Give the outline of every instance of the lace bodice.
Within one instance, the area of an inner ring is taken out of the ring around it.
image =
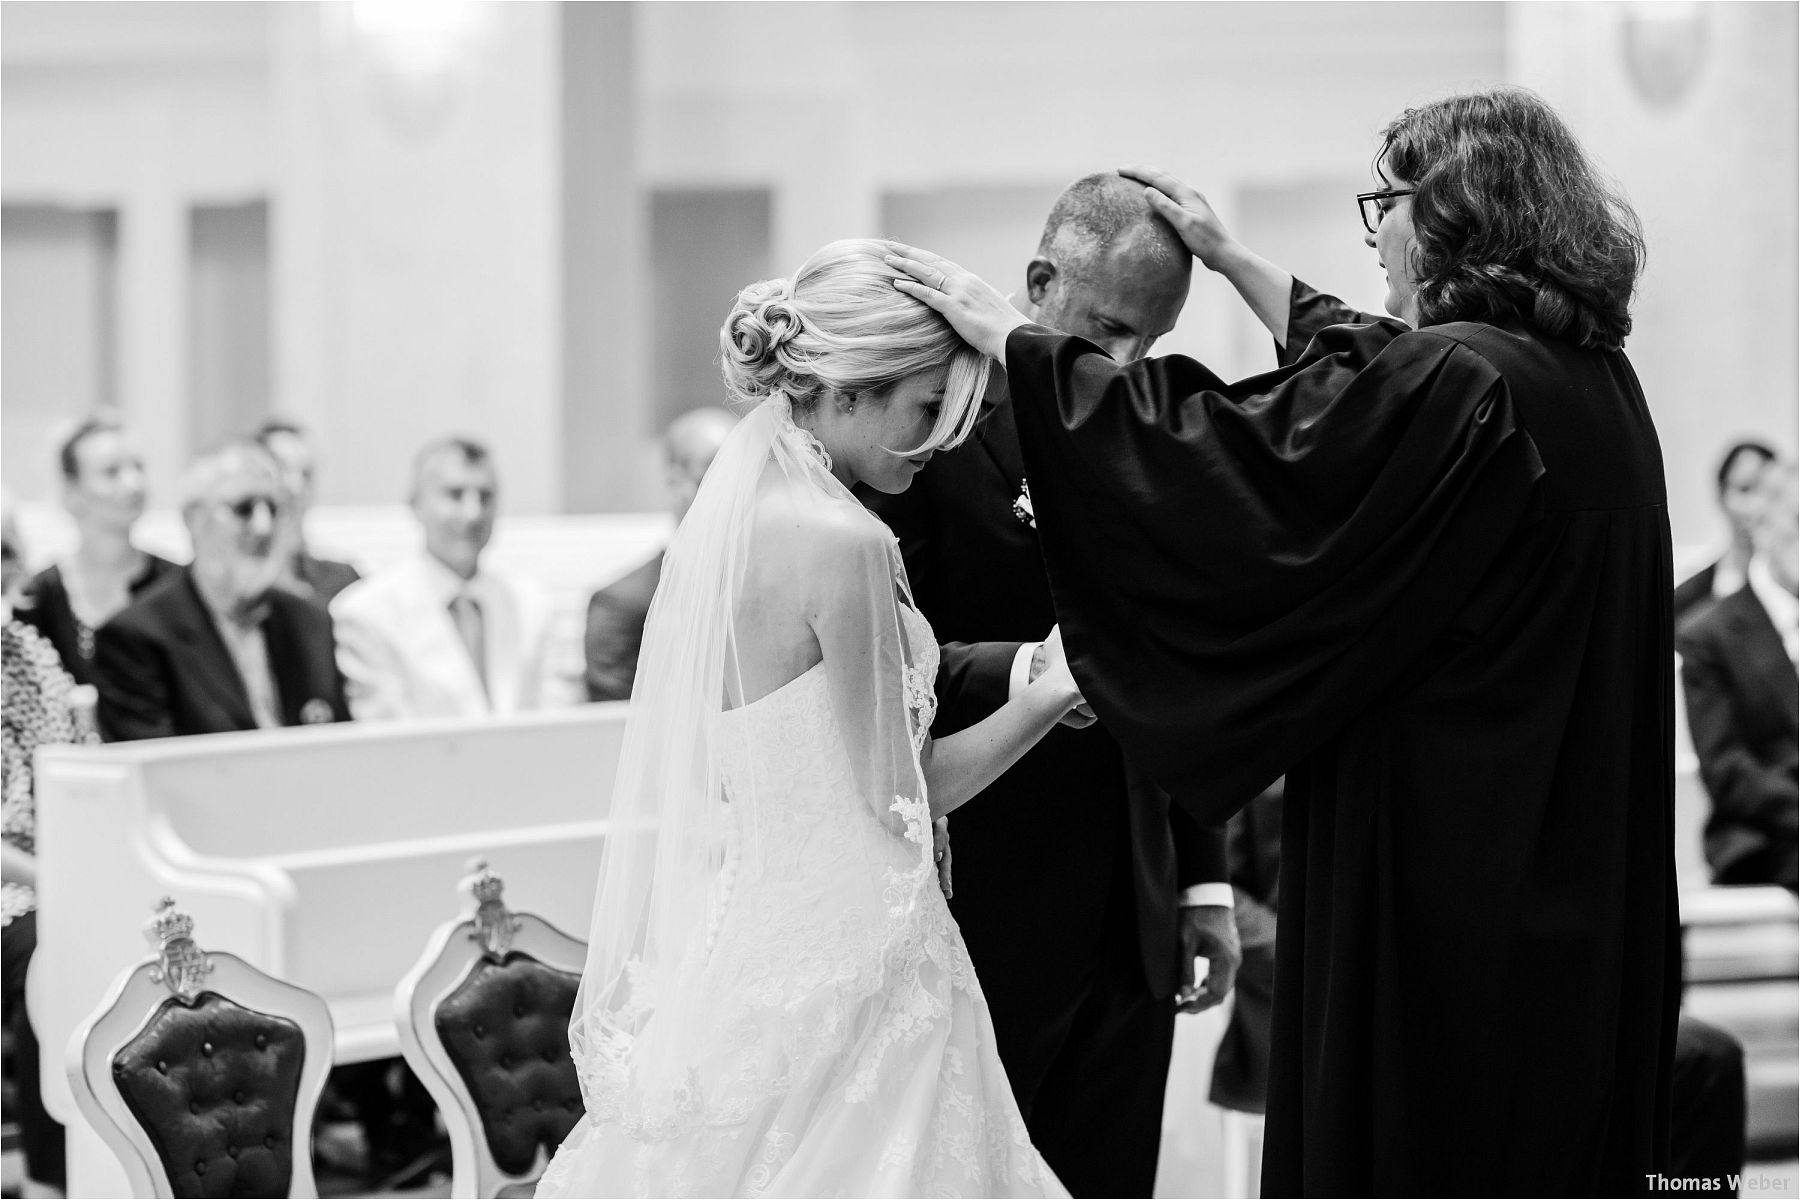
[[[721,765],[728,795],[782,795],[792,798],[786,818],[805,819],[798,810],[812,800],[836,805],[856,794],[854,774],[845,753],[843,731],[833,715],[823,660],[799,676],[757,700],[721,715],[722,750]],[[899,606],[908,641],[908,661],[903,670],[915,753],[927,738],[936,708],[934,684],[940,654],[930,623],[907,604]],[[923,804],[924,795],[905,797],[862,797],[873,812],[890,811],[895,800]]]

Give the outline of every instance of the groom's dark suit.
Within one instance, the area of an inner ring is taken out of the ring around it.
[[[1099,725],[1081,731],[1058,726],[1014,767],[951,819],[954,874],[951,908],[963,931],[992,1014],[1001,1056],[1038,1148],[1075,1195],[1149,1195],[1153,1183],[1178,979],[1176,907],[1179,888],[1227,879],[1224,832],[1197,824],[1125,763],[1117,742]],[[1024,477],[1014,418],[998,370],[986,401],[996,405],[964,446],[937,455],[901,496],[864,493],[864,501],[891,525],[899,539],[916,601],[943,644],[935,735],[968,727],[1004,704],[1017,648],[1045,637],[1056,620],[1034,528],[1013,511]]]

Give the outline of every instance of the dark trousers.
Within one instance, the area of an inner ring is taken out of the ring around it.
[[[328,1082],[335,1095],[352,1106],[364,1131],[373,1172],[379,1177],[394,1171],[436,1144],[435,1107],[427,1091],[403,1059],[394,1058],[339,1065],[332,1069]]]
[[[1274,943],[1245,947],[1233,994],[1229,1021],[1216,1053],[1209,1097],[1213,1104],[1233,1110],[1259,1114],[1266,1114],[1268,1084],[1274,968]]]
[[[61,1189],[65,1187],[66,1174],[64,1128],[44,1110],[40,1088],[40,1047],[29,1020],[24,999],[24,986],[27,968],[36,946],[36,912],[14,918],[0,932],[0,975],[4,981],[4,1023],[12,1038],[17,1110],[8,1114],[19,1122],[27,1175],[35,1181]]]
[[[1130,893],[1116,888],[1105,928],[1115,932],[1101,956],[1081,971],[1051,970],[1030,978],[992,979],[981,973],[1002,1061],[1036,1147],[1074,1197],[1151,1196],[1160,1145],[1163,1103],[1175,1024],[1174,999],[1151,997],[1139,957]],[[978,975],[982,972],[980,953],[974,952]],[[1128,887],[1126,872],[1120,870],[1119,883]]]
[[[1673,1068],[1671,1130],[1670,1177],[1722,1181],[1742,1172],[1746,1157],[1746,1081],[1743,1046],[1733,1035],[1683,1013],[1679,1018]],[[1721,1194],[1716,1190],[1692,1194]]]

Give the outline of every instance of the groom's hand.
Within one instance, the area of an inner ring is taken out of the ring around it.
[[[1181,969],[1177,1011],[1185,1013],[1201,1012],[1222,1002],[1233,988],[1242,953],[1232,909],[1221,905],[1184,906],[1179,910],[1177,927]],[[1206,979],[1196,986],[1194,960],[1198,957],[1207,958],[1209,967]]]

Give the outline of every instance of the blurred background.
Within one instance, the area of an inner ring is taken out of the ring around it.
[[[1377,312],[1385,289],[1352,199],[1371,183],[1380,131],[1400,110],[1462,88],[1524,84],[1554,103],[1638,210],[1650,252],[1627,349],[1655,414],[1665,455],[1679,580],[1718,557],[1728,538],[1715,471],[1723,448],[1748,436],[1794,456],[1799,389],[1800,5],[1791,2],[1397,3],[570,3],[476,0],[82,3],[0,0],[0,468],[33,570],[62,558],[76,543],[54,448],[89,413],[116,409],[144,454],[151,507],[134,534],[142,549],[188,558],[174,485],[194,456],[277,415],[310,430],[320,467],[308,541],[370,573],[405,558],[421,537],[405,501],[413,452],[442,433],[470,434],[492,446],[502,485],[500,527],[487,563],[546,587],[554,602],[551,673],[579,687],[588,597],[652,559],[673,522],[660,435],[675,415],[723,399],[716,329],[743,284],[792,270],[826,241],[885,235],[935,249],[1016,290],[1054,197],[1078,176],[1132,162],[1164,167],[1201,189],[1245,243],[1315,285]],[[1705,906],[1704,795],[1686,732],[1678,734],[1677,852],[1689,937],[1689,1007],[1747,1045],[1754,1193],[1795,1195],[1800,1095],[1793,898],[1778,889],[1768,912]],[[1208,1109],[1207,1074],[1224,1019],[1218,1012],[1183,1024],[1165,1124],[1160,1195],[1219,1194],[1256,1161]],[[1228,379],[1273,367],[1268,338],[1228,286],[1200,272],[1178,327],[1156,349],[1197,355]],[[508,766],[526,720],[483,742],[475,725],[430,731],[457,772],[479,751]],[[390,921],[397,951],[366,968],[380,1014],[421,930]],[[544,767],[539,783],[585,813],[584,774]],[[117,965],[65,933],[65,960],[102,979]],[[58,850],[73,881],[97,832],[84,827]],[[412,743],[369,736],[344,753],[405,756]],[[411,828],[410,794],[362,816]],[[317,901],[307,912],[327,934],[351,922]],[[561,715],[570,747],[587,727]]]
[[[1160,164],[1203,189],[1245,241],[1307,280],[1377,309],[1382,287],[1350,197],[1367,187],[1379,129],[1403,107],[1467,86],[1524,83],[1556,104],[1641,213],[1651,253],[1629,350],[1657,417],[1667,458],[1677,544],[1696,561],[1721,537],[1710,476],[1720,446],[1743,433],[1794,446],[1796,403],[1796,7],[1789,3],[958,3],[567,3],[365,0],[343,3],[1,3],[4,471],[8,490],[26,502],[51,498],[55,432],[98,405],[120,408],[146,450],[154,509],[190,455],[277,412],[311,425],[319,442],[323,505],[393,504],[402,498],[407,458],[424,437],[454,428],[494,445],[511,514],[622,512],[662,508],[656,435],[674,413],[720,399],[714,337],[736,288],[791,269],[816,247],[839,236],[886,234],[938,249],[1012,288],[1058,189],[1085,172],[1129,162]],[[1229,378],[1271,365],[1266,339],[1220,281],[1199,277],[1179,329],[1158,348],[1201,355]]]

